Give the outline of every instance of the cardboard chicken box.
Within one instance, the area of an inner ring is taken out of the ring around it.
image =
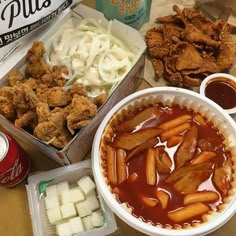
[[[7,84],[7,77],[12,70],[24,71],[26,63],[26,52],[31,47],[33,42],[39,40],[43,42],[46,49],[52,45],[55,39],[55,35],[60,31],[64,24],[72,19],[77,25],[84,19],[91,18],[100,23],[106,28],[109,29],[111,34],[119,39],[124,45],[128,45],[133,51],[135,55],[132,65],[129,70],[125,73],[125,77],[115,86],[103,105],[98,110],[96,114],[88,125],[82,128],[74,135],[72,140],[61,149],[53,146],[35,137],[32,133],[28,132],[22,128],[18,127],[12,122],[7,119],[2,115],[0,115],[0,123],[8,132],[15,136],[23,142],[33,144],[34,148],[42,152],[47,156],[53,159],[62,165],[77,162],[84,158],[89,151],[90,151],[95,132],[106,113],[120,100],[134,91],[143,77],[146,45],[138,31],[115,20],[111,23],[104,18],[103,14],[97,11],[80,4],[79,4],[73,8],[68,9],[58,16],[52,21],[29,37],[24,45],[3,62],[0,69],[0,88]]]

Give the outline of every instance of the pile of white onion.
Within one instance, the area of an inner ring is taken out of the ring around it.
[[[69,71],[69,75],[63,75],[68,81],[66,86],[68,86],[76,81],[83,84],[88,91],[90,97],[94,97],[102,93],[109,93],[125,76],[132,67],[135,55],[120,39],[111,34],[112,20],[110,23],[108,29],[106,29],[98,22],[92,19],[83,19],[79,25],[75,26],[70,22],[66,23],[63,28],[54,40],[51,48],[47,53],[47,61],[51,66],[56,65],[66,65]]]

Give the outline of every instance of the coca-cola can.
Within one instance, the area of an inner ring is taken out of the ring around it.
[[[6,133],[0,132],[0,186],[9,187],[15,186],[24,180],[28,174],[30,169],[30,160],[25,152],[12,136]]]

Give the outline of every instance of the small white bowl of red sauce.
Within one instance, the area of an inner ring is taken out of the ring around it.
[[[228,114],[232,114],[236,113],[236,77],[232,75],[224,73],[215,73],[205,78],[202,83],[200,87],[200,94],[205,96],[213,101],[223,108]]]

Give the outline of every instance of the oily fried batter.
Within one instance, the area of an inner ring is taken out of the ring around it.
[[[28,51],[26,57],[28,62],[25,68],[25,74],[17,70],[12,70],[7,76],[8,84],[0,88],[0,114],[4,116],[18,127],[23,128],[41,140],[61,149],[70,141],[79,129],[89,124],[91,120],[97,113],[97,108],[103,104],[107,98],[107,94],[102,94],[90,100],[87,91],[82,84],[78,83],[67,85],[64,75],[68,75],[68,70],[66,66],[61,65],[50,68],[43,57],[45,51],[43,42],[36,41]]]
[[[96,114],[97,112],[97,106],[88,98],[83,96],[75,95],[70,105],[67,110],[68,114],[66,117],[68,130],[69,130],[71,134],[74,134],[76,129],[79,129],[89,124],[91,120]]]
[[[222,72],[230,69],[236,54],[236,47],[231,35],[232,27],[221,19],[213,23],[201,13],[197,12],[194,8],[184,8],[182,11],[177,5],[173,5],[173,10],[176,14],[160,17],[157,18],[157,23],[161,23],[161,25],[153,27],[147,31],[145,37],[149,55],[157,78],[163,77],[172,85],[180,87],[197,87],[201,85],[202,80],[212,73]]]

